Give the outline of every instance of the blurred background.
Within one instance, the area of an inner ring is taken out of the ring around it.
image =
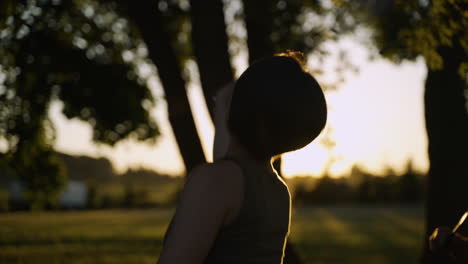
[[[293,199],[292,229],[286,252],[285,264],[321,263],[452,263],[446,259],[436,259],[427,249],[427,236],[439,225],[454,226],[467,208],[468,164],[468,30],[468,13],[465,0],[255,0],[109,0],[1,0],[0,5],[0,263],[155,263],[161,247],[162,239],[188,171],[198,164],[212,161],[213,127],[213,97],[218,89],[235,80],[254,60],[289,50],[302,52],[308,68],[325,90],[329,111],[328,125],[317,140],[300,150],[285,154],[275,165],[288,183]],[[468,235],[466,224],[458,232]]]

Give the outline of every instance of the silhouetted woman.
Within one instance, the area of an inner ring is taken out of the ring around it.
[[[191,171],[183,191],[175,214],[167,231],[159,261],[160,264],[190,264],[194,263],[241,264],[259,263],[277,264],[282,263],[290,226],[291,204],[290,194],[286,184],[276,173],[272,167],[272,159],[280,154],[302,148],[316,138],[325,125],[327,114],[326,104],[322,90],[318,83],[304,68],[302,62],[295,53],[287,53],[258,61],[250,66],[240,77],[234,85],[229,85],[220,90],[216,97],[215,122],[214,162],[202,165]]]

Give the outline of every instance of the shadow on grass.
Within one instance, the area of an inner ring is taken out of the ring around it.
[[[405,210],[381,208],[317,208],[301,214],[296,217],[296,226],[293,239],[298,245],[299,252],[309,264],[322,263],[332,264],[337,263],[343,264],[366,263],[384,264],[391,263],[418,263],[419,254],[423,239],[422,215],[418,213],[409,213]]]

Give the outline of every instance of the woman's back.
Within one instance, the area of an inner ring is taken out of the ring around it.
[[[273,264],[282,263],[284,248],[287,237],[289,233],[290,213],[290,197],[288,189],[284,182],[275,174],[270,174],[259,168],[256,163],[247,159],[231,158],[226,158],[236,163],[243,170],[243,199],[240,211],[238,215],[233,222],[221,228],[205,261],[205,264],[218,263],[216,264],[241,263],[264,263]]]

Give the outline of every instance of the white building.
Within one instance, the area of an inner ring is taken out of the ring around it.
[[[71,208],[82,208],[86,206],[88,193],[87,187],[84,183],[77,181],[70,180],[68,183],[67,187],[65,189],[62,193],[59,201],[59,205],[62,207]]]
[[[87,203],[88,190],[86,184],[79,181],[69,180],[67,186],[62,192],[59,201],[59,206],[65,208],[84,208]],[[15,182],[15,183],[10,184],[9,188],[10,198],[13,201],[23,201],[23,186],[19,183]]]

